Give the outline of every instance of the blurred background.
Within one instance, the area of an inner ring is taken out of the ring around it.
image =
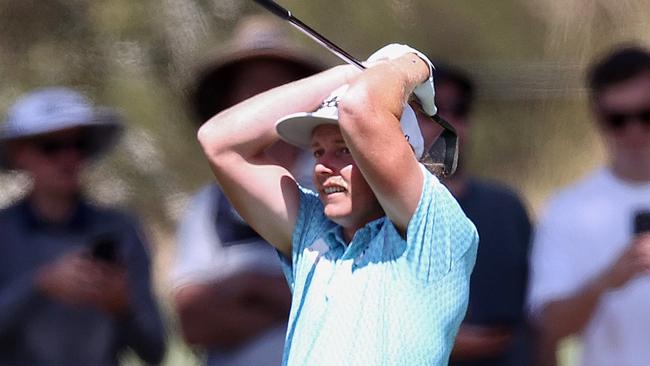
[[[650,43],[650,0],[588,0],[504,0],[497,2],[463,0],[445,1],[399,0],[314,1],[278,0],[302,20],[360,59],[389,42],[407,43],[427,53],[433,60],[459,66],[469,72],[477,82],[478,94],[470,166],[476,174],[505,182],[519,190],[535,217],[552,191],[580,177],[604,159],[599,139],[590,125],[583,80],[586,64],[620,42]],[[168,269],[173,250],[175,225],[192,192],[212,178],[209,168],[199,148],[185,102],[193,73],[207,53],[218,52],[243,14],[263,12],[250,0],[123,0],[101,1],[79,0],[1,0],[0,5],[0,110],[3,114],[14,99],[31,88],[50,85],[68,85],[83,91],[101,104],[118,107],[127,118],[130,127],[117,152],[98,164],[87,178],[93,188],[90,193],[96,200],[133,209],[145,221],[152,244],[157,290],[162,306],[168,308]],[[195,365],[196,355],[178,340],[174,316],[168,311],[169,330],[175,340],[167,356],[166,365]],[[0,173],[0,207],[18,199],[28,183],[22,176]],[[295,41],[314,51],[313,56],[333,65],[340,62],[295,30]],[[571,344],[562,350],[564,365],[573,365]],[[123,363],[134,364],[129,358]]]

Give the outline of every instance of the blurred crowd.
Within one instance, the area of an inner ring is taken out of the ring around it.
[[[524,196],[504,184],[475,177],[465,164],[472,136],[475,84],[470,75],[454,65],[436,64],[435,78],[437,112],[456,128],[461,144],[457,172],[443,181],[479,231],[480,243],[470,286],[469,306],[452,351],[450,365],[557,365],[557,347],[570,336],[579,338],[581,365],[650,365],[650,51],[639,45],[623,45],[594,60],[585,77],[593,125],[605,144],[606,161],[586,177],[554,194],[537,220],[533,220]],[[20,97],[6,112],[0,131],[0,169],[22,171],[32,179],[28,194],[0,211],[0,365],[119,365],[127,348],[148,364],[162,364],[169,341],[163,315],[152,287],[148,238],[131,212],[100,206],[86,196],[82,177],[84,169],[115,147],[128,123],[112,108],[98,106],[80,91],[62,86],[43,86]],[[166,275],[173,291],[167,297],[178,320],[183,340],[201,355],[201,364],[213,366],[281,365],[291,296],[276,251],[240,217],[215,181],[196,192],[178,224],[174,260]],[[261,15],[242,20],[229,43],[220,46],[196,71],[187,102],[197,128],[214,115],[256,94],[324,70],[326,66],[287,40],[287,26]],[[311,187],[313,156],[279,141],[265,151],[295,175],[303,187]]]

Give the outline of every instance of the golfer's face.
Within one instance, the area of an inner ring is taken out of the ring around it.
[[[352,156],[344,141],[338,126],[332,125],[321,125],[314,130],[312,138],[312,151],[316,161],[314,173],[314,183],[324,207],[326,216],[340,225],[346,227],[351,227],[362,225],[371,220],[381,216],[381,209],[375,196],[359,170],[354,163]]]

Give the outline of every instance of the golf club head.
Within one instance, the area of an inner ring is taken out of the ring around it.
[[[424,153],[420,160],[425,167],[435,175],[442,178],[450,176],[456,171],[458,160],[458,137],[456,131],[448,122],[437,115],[430,117],[436,123],[443,127],[443,131],[441,133]]]
[[[458,138],[455,129],[446,121],[437,114],[429,117],[443,128],[443,131],[429,149],[420,160],[433,174],[442,177],[450,176],[455,172],[458,160]],[[282,19],[287,21],[303,33],[344,61],[365,70],[365,66],[361,62],[341,48],[298,19],[289,11],[276,3],[272,0],[253,0],[257,3],[269,11]]]

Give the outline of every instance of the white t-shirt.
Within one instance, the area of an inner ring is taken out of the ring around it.
[[[202,283],[211,282],[227,276],[252,270],[270,275],[282,275],[280,262],[273,247],[259,237],[249,240],[230,243],[223,243],[217,232],[217,213],[219,201],[226,198],[216,185],[212,185],[202,188],[193,198],[180,223],[177,234],[176,255],[171,275],[173,286],[178,288],[191,283]],[[229,204],[227,209],[231,211],[229,216],[241,219]]]
[[[211,185],[204,188],[193,197],[178,227],[176,254],[171,273],[171,280],[175,290],[192,283],[208,283],[230,276],[251,271],[272,276],[282,276],[281,263],[274,248],[260,237],[247,232],[243,226],[248,227],[216,185]],[[224,351],[216,349],[208,350],[206,365],[225,366],[276,366],[281,364],[286,332],[286,322],[270,329],[236,350]],[[311,175],[314,165],[314,160],[311,154],[300,154],[293,170],[297,181],[303,186],[311,187]],[[234,232],[229,232],[230,227]]]
[[[599,169],[579,183],[561,192],[551,200],[545,214],[538,226],[531,256],[531,276],[529,292],[529,304],[531,313],[535,317],[545,303],[566,297],[578,290],[613,263],[631,242],[633,229],[633,218],[636,211],[650,209],[650,182],[634,184],[620,180],[607,169]],[[601,299],[589,323],[580,335],[583,346],[582,364],[591,366],[612,365],[627,366],[650,365],[650,277],[642,275],[628,282],[624,287],[606,294]]]
[[[171,273],[173,288],[178,289],[193,283],[208,283],[235,274],[253,271],[269,275],[282,276],[280,261],[273,247],[259,237],[227,242],[222,241],[217,231],[218,209],[225,209],[230,219],[236,221],[241,219],[229,204],[225,207],[219,203],[226,198],[215,184],[201,190],[192,200],[179,226],[176,256]],[[207,350],[206,366],[246,366],[250,365],[267,366],[276,366],[281,364],[286,328],[286,322],[268,330],[248,343],[235,350],[225,351],[214,349]]]

